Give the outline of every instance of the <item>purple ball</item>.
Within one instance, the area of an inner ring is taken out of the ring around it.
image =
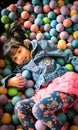
[[[58,23],[62,23],[64,21],[65,17],[61,14],[59,15],[58,15],[56,19]]]
[[[37,15],[38,14],[42,12],[42,7],[41,7],[37,5],[37,6],[34,7],[34,11]]]
[[[0,130],[10,130],[9,126],[7,125],[2,125],[0,128]]]
[[[63,39],[65,39],[65,41],[68,37],[69,36],[67,32],[66,31],[62,31],[60,34],[60,38]]]
[[[74,115],[73,121],[74,125],[78,125],[78,115],[76,115],[75,117]]]
[[[60,9],[61,14],[65,16],[69,15],[69,10],[67,6],[62,6]]]
[[[58,23],[56,26],[56,29],[58,32],[62,32],[64,29],[64,27],[62,23]]]
[[[44,40],[44,34],[43,33],[39,33],[36,35],[36,39],[39,41],[40,40]]]
[[[36,130],[42,130],[40,129],[45,130],[46,129],[46,125],[44,125],[39,119],[37,122],[36,120],[35,126]]]
[[[0,118],[1,118],[3,114],[3,111],[0,107]]]
[[[30,15],[28,20],[31,22],[34,22],[35,18],[35,16],[34,15]]]
[[[73,23],[78,23],[78,15],[76,14],[75,14],[71,16],[71,21],[72,19]]]
[[[44,31],[50,31],[51,27],[50,24],[45,24],[44,27]]]
[[[34,84],[33,80],[27,80],[27,85],[26,83],[27,87],[33,87],[34,85]]]
[[[78,7],[74,5],[72,5],[70,9],[71,10],[77,10],[78,12]]]
[[[10,130],[16,130],[14,125],[10,124],[9,125]]]
[[[0,103],[1,105],[5,105],[8,101],[8,97],[5,95],[0,95]]]
[[[67,42],[69,42],[69,43],[73,41],[73,35],[69,35],[68,40],[67,38]]]
[[[36,39],[36,33],[32,32],[29,34],[30,41],[31,40]]]
[[[29,12],[33,12],[34,10],[34,8],[32,4],[29,4],[26,6],[26,10]]]
[[[52,0],[49,4],[49,5],[51,9],[55,9],[57,6],[57,2],[54,0]]]

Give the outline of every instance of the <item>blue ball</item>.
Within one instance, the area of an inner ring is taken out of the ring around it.
[[[52,36],[56,36],[57,34],[57,30],[54,28],[53,27],[50,31],[50,35]]]
[[[15,19],[16,21],[17,16],[14,12],[10,12],[9,14],[9,18],[14,21]]]
[[[37,18],[39,18],[43,19],[45,15],[42,13],[41,13],[37,15]]]
[[[1,10],[1,15],[3,16],[4,15],[8,15],[9,13],[9,11],[5,8]]]
[[[43,24],[43,22],[41,18],[36,18],[34,22],[35,24],[39,26]]]
[[[28,80],[31,79],[31,75],[32,76],[30,71],[26,70],[25,69],[22,73],[22,76]]]
[[[16,114],[13,114],[12,117],[12,123],[13,125],[17,125],[20,124],[18,117],[17,118]]]
[[[60,121],[64,123],[65,122],[67,118],[65,114],[62,112],[60,112],[57,116],[57,117]]]
[[[76,39],[72,41],[72,45],[74,48],[78,48],[78,39]]]
[[[49,32],[44,32],[44,39],[49,40],[51,36],[50,36]]]
[[[52,35],[51,40],[53,40],[54,43],[57,43],[58,41],[57,37],[53,36]]]
[[[54,12],[50,11],[48,14],[48,18],[52,19],[52,20],[56,18],[56,14]]]
[[[28,98],[32,97],[34,94],[34,89],[32,88],[27,88],[25,91],[25,96]]]
[[[56,58],[56,62],[61,65],[63,65],[61,66],[65,65],[65,62],[63,58]]]
[[[56,20],[52,20],[50,24],[52,28],[56,28],[57,22]]]
[[[3,72],[2,72],[4,76],[7,76],[11,74],[12,72],[10,68],[5,67],[3,70]]]

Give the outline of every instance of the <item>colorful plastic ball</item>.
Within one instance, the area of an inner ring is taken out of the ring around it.
[[[48,17],[44,17],[43,19],[43,23],[46,24],[50,24],[51,21]]]
[[[31,72],[27,70],[25,70],[22,72],[22,76],[28,80],[31,79]]]
[[[66,48],[64,51],[65,53],[70,55],[71,57],[73,54],[73,53],[71,49],[70,48]]]
[[[76,14],[74,14],[71,18],[71,19],[73,22],[74,23],[78,23],[78,15]]]
[[[46,13],[50,12],[50,10],[51,10],[49,5],[47,4],[46,3],[43,7],[43,12]]]
[[[11,115],[8,113],[3,113],[3,114],[1,118],[1,123],[4,124],[9,124],[11,121]]]
[[[57,34],[57,30],[55,28],[51,28],[53,29],[50,29],[50,35],[52,36],[56,36]]]
[[[51,0],[53,1],[50,1],[49,5],[51,9],[55,9],[57,6],[57,2],[55,0]]]
[[[7,88],[5,88],[1,86],[0,89],[0,95],[6,95],[7,93]]]
[[[34,84],[33,80],[27,80],[27,87],[33,87],[34,85]]]
[[[51,27],[56,28],[56,26],[58,22],[56,20],[52,20],[50,24]]]
[[[25,20],[29,18],[29,12],[27,11],[22,11],[21,14],[21,18],[23,18]]]
[[[35,32],[31,32],[29,35],[29,39],[31,40],[36,39],[36,33]]]
[[[51,27],[50,24],[45,24],[44,27],[44,31],[50,31]]]
[[[37,17],[34,21],[35,24],[39,26],[41,26],[43,23],[42,19]]]
[[[17,16],[15,12],[10,12],[8,16],[9,18],[9,19],[13,20],[13,21],[17,19]]]
[[[7,36],[3,35],[0,37],[1,42],[3,43],[7,40]]]
[[[9,10],[8,12],[7,8],[5,8],[1,10],[1,16],[6,15],[10,14],[9,13]]]
[[[22,0],[18,0],[16,4],[17,6],[21,5],[19,6],[24,6],[25,2]]]
[[[78,48],[77,48],[73,50],[73,52],[77,57],[78,55]]]
[[[35,5],[37,6],[34,6],[34,13],[38,14],[42,12],[42,7],[39,6],[39,5]]]
[[[44,32],[44,39],[49,40],[51,37],[49,32]]]
[[[1,105],[5,105],[8,101],[8,97],[5,95],[0,95],[0,103]]]
[[[12,73],[10,69],[10,68],[5,67],[3,70],[3,75],[6,76],[7,76]]]
[[[77,11],[73,9],[70,11],[70,16],[72,16],[78,13],[77,12]]]
[[[66,64],[65,67],[68,71],[74,71],[74,68],[72,64]]]
[[[64,15],[60,14],[59,14],[56,19],[58,23],[62,23],[63,22],[65,18]]]
[[[77,0],[73,2],[73,5],[78,6],[78,1]]]
[[[33,96],[34,94],[34,89],[32,88],[28,88],[24,91],[26,92],[24,93],[27,98],[29,98]]]
[[[72,43],[73,39],[73,36],[71,35],[70,34],[67,40],[68,43]]]
[[[65,64],[65,62],[63,58],[56,58],[56,62],[62,66],[66,65]]]
[[[78,39],[78,31],[75,31],[73,34],[74,39]]]
[[[36,120],[35,126],[36,130],[42,130],[40,129],[45,130],[46,129],[46,125],[43,124],[42,121],[38,120],[37,122]]]
[[[72,45],[74,48],[78,48],[78,39],[76,39],[72,41]]]
[[[64,27],[62,23],[58,23],[56,26],[56,29],[58,32],[62,32],[64,29]]]
[[[30,29],[32,33],[33,32],[38,32],[39,28],[38,25],[34,24],[32,24]]]
[[[6,8],[11,12],[16,12],[17,7],[16,6],[15,4],[11,4]]]
[[[60,31],[60,38],[66,40],[68,37],[69,36],[67,32],[66,31],[62,31],[61,33]]]
[[[26,6],[26,10],[29,12],[33,12],[34,10],[34,8],[32,4],[27,4]]]
[[[69,15],[69,11],[68,7],[64,5],[64,7],[63,5],[60,9],[61,14],[65,16]]]
[[[60,7],[57,6],[53,11],[58,15],[60,14]]]
[[[70,130],[78,130],[78,126],[76,125],[72,125],[70,128]]]
[[[76,114],[76,113],[72,108],[68,110],[66,114],[68,119],[71,119],[71,121]]]
[[[15,126],[12,124],[10,124],[8,125],[10,130],[15,130]]]
[[[18,13],[22,13],[23,9],[24,8],[20,5],[17,6],[17,11]]]
[[[10,26],[11,25],[7,23],[7,24],[4,25],[5,30],[9,30]]]
[[[53,11],[49,11],[51,12],[48,12],[47,16],[49,16],[47,17],[53,20],[57,19],[56,18],[56,13],[53,12]]]
[[[78,23],[77,23],[73,24],[72,28],[73,26],[73,31],[78,31]]]
[[[3,114],[4,113],[2,109],[0,107],[0,120]]]
[[[5,125],[1,125],[0,130],[10,130],[8,125],[4,124]]]
[[[78,112],[78,102],[77,102],[73,105],[73,109],[77,112]]]
[[[51,39],[51,41],[52,39],[54,43],[57,43],[58,42],[58,38],[56,36],[52,36]]]
[[[0,59],[0,68],[4,68],[5,66],[5,61],[2,59]]]
[[[13,114],[12,117],[12,124],[16,126],[17,125],[19,124],[19,120],[16,115],[17,114]]]
[[[18,92],[17,88],[13,87],[9,87],[11,88],[8,88],[8,95],[12,97],[16,96],[18,93]]]
[[[29,21],[33,23],[35,19],[35,16],[34,15],[30,15],[28,19]]]
[[[73,30],[72,26],[70,27],[65,28],[65,31],[69,33],[70,34],[71,33],[72,35]]]
[[[73,123],[74,125],[78,125],[78,115],[75,115],[73,119]]]
[[[44,40],[44,34],[43,33],[39,33],[36,35],[36,39],[39,41],[40,40]]]
[[[66,48],[66,41],[62,39],[58,41],[58,43],[57,47],[60,49],[65,50]]]
[[[49,4],[49,0],[43,0],[42,3],[44,5]]]
[[[57,114],[57,118],[62,122],[64,123],[65,122],[67,118],[65,114],[62,112],[61,112]]]
[[[26,29],[30,29],[30,28],[32,24],[30,21],[26,21],[24,22],[24,26]]]
[[[10,23],[9,22],[9,17],[7,15],[3,15],[1,18],[1,22],[4,24]]]
[[[8,102],[4,107],[4,111],[8,113],[12,113],[14,111],[14,107],[11,102]]]
[[[72,20],[69,18],[65,18],[67,19],[64,19],[63,23],[64,27],[68,28],[69,27],[72,25]]]
[[[12,99],[12,104],[15,106],[17,102],[21,101],[21,97],[17,96],[14,96]]]

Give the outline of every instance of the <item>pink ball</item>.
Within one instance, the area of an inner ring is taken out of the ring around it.
[[[45,130],[46,128],[46,127],[39,119],[37,122],[36,120],[35,126],[36,130]]]
[[[59,15],[58,15],[56,19],[58,23],[62,23],[64,21],[65,17],[61,14]]]
[[[49,5],[51,9],[55,9],[57,6],[57,2],[54,0],[52,0],[49,4]]]
[[[34,84],[33,80],[27,80],[27,87],[33,87],[34,85]]]
[[[69,35],[68,40],[67,38],[67,42],[69,42],[69,43],[73,41],[73,35]]]
[[[43,33],[39,33],[36,35],[36,39],[39,41],[40,40],[44,40],[44,34]]]
[[[64,29],[64,27],[62,23],[58,23],[56,26],[56,29],[58,32],[62,32]]]
[[[31,32],[29,35],[30,40],[36,39],[36,33],[35,32]]]
[[[37,15],[38,14],[42,12],[42,7],[41,7],[37,5],[37,6],[34,7],[34,11]]]
[[[50,24],[45,24],[44,27],[44,31],[50,31],[51,27]]]
[[[71,16],[71,21],[72,19],[73,23],[78,23],[78,15],[76,14],[75,14]]]
[[[74,115],[73,121],[74,125],[78,125],[78,115],[76,115],[75,117]]]
[[[63,39],[67,39],[69,35],[68,34],[66,31],[62,31],[60,34],[60,38]]]
[[[21,18],[25,20],[29,18],[29,12],[27,11],[22,11],[21,16]]]
[[[16,6],[15,4],[11,4],[6,8],[11,12],[16,12],[17,7]]]

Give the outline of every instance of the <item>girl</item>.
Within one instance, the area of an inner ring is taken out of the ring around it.
[[[72,55],[64,53],[64,52],[59,49],[58,49],[49,42],[45,40],[39,41],[31,41],[28,46],[28,44],[25,44],[17,39],[13,37],[10,37],[3,46],[4,54],[5,55],[11,59],[13,63],[17,64],[16,70],[10,75],[1,80],[3,81],[2,82],[3,86],[8,86],[6,87],[14,86],[18,88],[23,88],[25,83],[26,83],[26,79],[22,77],[21,73],[25,70],[29,70],[32,74],[33,79],[35,83],[35,93],[33,97],[18,102],[15,107],[15,112],[25,130],[41,130],[37,128],[36,122],[40,122],[42,126],[42,130],[46,130],[46,126],[52,130],[66,130],[62,123],[62,122],[59,121],[55,115],[55,112],[57,112],[61,110],[65,111],[70,107],[77,101],[78,97],[78,75],[76,72],[78,72],[78,58]],[[56,60],[59,56],[60,57],[64,59],[65,63],[70,63],[73,65],[74,69],[75,72],[71,72],[67,72],[67,69],[63,66],[57,64]]]

